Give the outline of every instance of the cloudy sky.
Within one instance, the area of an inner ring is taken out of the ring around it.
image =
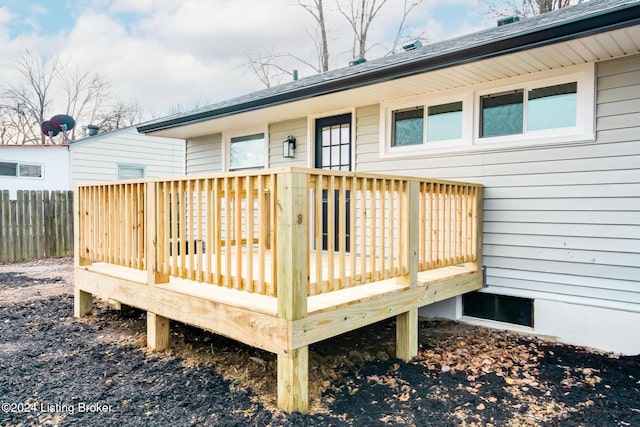
[[[278,52],[289,52],[313,62],[314,48],[308,29],[313,27],[312,17],[296,4],[296,0],[0,0],[0,82],[7,80],[12,59],[24,48],[44,54],[59,54],[81,69],[99,71],[111,85],[112,92],[124,101],[137,101],[147,113],[146,117],[163,115],[177,104],[188,106],[198,100],[202,103],[210,103],[240,95],[263,87],[247,64],[247,54]],[[485,14],[484,0],[424,0],[407,21],[407,36],[421,35],[431,42],[493,26],[496,19]],[[337,12],[334,0],[325,0],[332,69],[345,66],[351,58],[351,37],[348,24]],[[403,0],[389,0],[372,26],[369,39],[375,46],[368,55],[370,60],[383,55],[393,42],[401,14]],[[286,68],[299,68],[301,78],[314,72],[308,67],[291,61],[283,63]]]

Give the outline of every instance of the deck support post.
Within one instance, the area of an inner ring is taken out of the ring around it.
[[[168,318],[147,311],[147,345],[150,349],[159,351],[164,350],[169,347],[170,339],[170,322]]]
[[[84,316],[92,311],[92,294],[87,292],[83,291],[76,287],[74,290],[74,317],[78,318]]]
[[[306,317],[309,275],[308,210],[308,175],[300,173],[286,172],[277,176],[277,183],[276,256],[275,260],[277,272],[277,299],[278,317],[293,325],[294,321]],[[278,407],[287,412],[298,411],[304,413],[308,412],[308,346],[296,348],[290,332],[286,348],[278,353]]]
[[[418,310],[417,308],[396,316],[396,358],[406,361],[409,361],[418,355]]]
[[[406,252],[406,258],[408,265],[408,274],[400,278],[399,282],[404,284],[411,288],[417,287],[418,258],[419,214],[419,183],[416,181],[410,181],[406,190],[404,203],[406,207],[404,210],[405,214],[403,232],[405,237],[406,247],[402,249]],[[396,357],[402,360],[408,361],[417,356],[418,352],[418,309],[416,308],[396,316]]]
[[[307,414],[308,410],[308,345],[285,353],[278,354],[277,361],[277,385],[278,405],[281,410],[288,412],[292,412],[296,411]]]

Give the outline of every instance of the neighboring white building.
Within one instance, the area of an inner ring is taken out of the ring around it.
[[[183,139],[160,137],[154,137],[139,133],[135,127],[130,127],[76,141],[70,144],[70,181],[74,185],[91,182],[110,181],[121,179],[147,178],[177,175],[183,175],[185,171],[185,143]]]
[[[16,190],[71,190],[69,171],[69,156],[68,145],[0,145],[0,190],[10,190],[10,199],[16,199]]]
[[[309,77],[187,113],[142,125],[139,130],[151,135],[186,138],[186,173],[218,172],[253,167],[302,166],[399,174],[484,183],[483,261],[486,268],[486,287],[480,292],[426,307],[421,314],[441,316],[475,323],[553,336],[564,342],[629,354],[640,353],[640,184],[640,0],[592,0],[568,8],[450,40],[446,40],[375,60]],[[283,158],[283,142],[290,135],[296,138],[295,159]]]
[[[135,126],[90,137],[63,145],[0,145],[0,190],[10,190],[10,198],[15,199],[17,190],[72,190],[76,184],[92,182],[114,181],[119,179],[150,178],[185,174],[185,143],[183,139],[149,136],[137,132]]]

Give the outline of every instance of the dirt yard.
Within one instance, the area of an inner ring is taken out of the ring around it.
[[[0,426],[130,425],[135,426],[305,425],[530,426],[640,426],[640,358],[599,354],[518,334],[441,321],[422,321],[420,335],[420,357],[408,364],[394,360],[394,323],[384,322],[311,346],[310,357],[311,414],[285,414],[275,410],[276,356],[191,327],[172,323],[172,350],[154,354],[145,349],[145,313],[133,310],[126,312],[114,311],[105,301],[96,302],[93,315],[78,320],[72,317],[72,264],[69,258],[0,266]]]

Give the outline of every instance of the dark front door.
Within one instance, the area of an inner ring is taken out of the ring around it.
[[[351,114],[344,114],[325,118],[317,119],[315,125],[316,132],[315,139],[315,167],[323,169],[351,171]],[[333,195],[335,201],[334,206],[337,212],[333,216],[335,234],[334,239],[335,250],[340,250],[342,244],[338,238],[339,228],[339,215],[345,215],[346,233],[345,251],[349,251],[350,220],[349,216],[350,208],[350,193],[346,191],[346,212],[338,214],[339,198],[339,191],[335,191]],[[330,218],[328,214],[328,190],[323,190],[322,223],[322,250],[328,250],[328,222]]]

